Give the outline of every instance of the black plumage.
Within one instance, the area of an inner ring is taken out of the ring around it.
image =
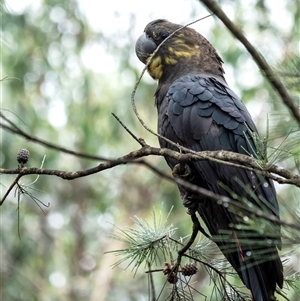
[[[163,44],[157,54],[153,58],[153,64],[149,64],[148,71],[152,77],[159,80],[158,87],[155,94],[158,113],[158,130],[159,134],[178,144],[195,151],[212,150],[225,150],[252,156],[256,158],[262,150],[260,145],[255,141],[253,133],[257,134],[257,129],[245,106],[234,92],[228,86],[223,75],[222,61],[214,49],[205,38],[190,28],[184,28]],[[197,211],[206,225],[212,237],[245,284],[252,291],[253,301],[268,301],[275,300],[274,294],[277,284],[282,288],[283,282],[282,264],[278,255],[277,249],[280,245],[280,228],[274,224],[274,235],[272,239],[254,230],[241,230],[233,226],[240,223],[235,212],[212,200],[195,198],[192,194],[179,187],[185,206]],[[218,194],[231,197],[235,195],[238,201],[244,198],[279,218],[279,210],[274,187],[272,181],[267,178],[244,169],[205,160],[187,163],[191,174],[189,178],[191,183],[207,189]],[[169,35],[181,26],[162,20],[156,20],[147,25],[144,36],[139,39],[136,46],[136,51],[139,58],[145,63],[150,56],[149,49],[153,52],[162,41],[162,33]],[[160,146],[176,150],[177,147],[160,138]],[[172,170],[179,163],[172,158],[166,157],[167,162]]]

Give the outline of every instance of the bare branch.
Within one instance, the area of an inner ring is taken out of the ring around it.
[[[169,156],[181,162],[205,160],[210,159],[209,155],[214,156],[217,158],[240,160],[254,160],[255,163],[257,160],[244,155],[224,151],[206,152],[201,152],[196,156],[192,154],[184,154],[167,149],[163,149],[146,146],[117,159],[101,163],[98,165],[92,168],[84,170],[69,172],[65,171],[36,168],[22,168],[12,170],[0,169],[0,173],[5,174],[17,174],[21,176],[32,174],[45,175],[54,175],[66,180],[73,180],[82,177],[94,174],[99,172],[122,164],[131,163],[145,165],[169,181],[174,182],[188,190],[208,199],[212,201],[216,201],[236,207],[256,216],[260,217],[275,223],[285,225],[295,229],[300,230],[300,226],[288,222],[282,221],[275,216],[274,215],[266,214],[260,210],[254,209],[247,206],[226,196],[219,195],[178,178],[174,178],[160,171],[145,161],[137,159],[150,155]],[[295,177],[291,180],[295,186],[300,186],[300,177],[296,175],[292,175]],[[1,203],[3,204],[4,199]]]
[[[118,116],[117,116],[113,113],[111,113],[113,116],[120,124],[130,135],[133,139],[139,143],[142,147],[146,146],[146,145],[145,141],[141,138],[137,138],[137,136],[135,136],[133,132],[129,130],[129,128],[120,120]]]
[[[181,162],[208,160],[223,164],[257,172],[281,184],[291,184],[300,187],[300,176],[293,173],[288,170],[282,168],[275,165],[264,166],[266,163],[260,164],[262,163],[252,157],[232,152],[224,151],[207,151],[197,152],[181,146],[177,145],[181,152],[178,152],[167,149],[156,148],[148,146],[142,138],[138,138],[113,114],[114,116],[130,135],[143,146],[140,150],[131,153],[121,158],[105,158],[100,156],[96,156],[74,151],[30,135],[22,130],[0,112],[0,116],[12,126],[0,123],[0,127],[8,131],[18,135],[28,140],[52,149],[79,157],[89,159],[100,161],[108,161],[107,168],[110,168],[120,164],[124,164],[148,155],[165,156],[171,157]],[[100,169],[91,169],[85,172],[84,171],[74,172],[52,171],[47,175],[55,175],[65,179],[72,180],[76,178],[85,176],[102,171],[101,166]],[[0,173],[7,174],[19,174],[19,169],[14,170],[0,169]],[[37,168],[29,174],[37,174]],[[110,164],[113,162],[112,167]]]
[[[12,126],[9,126],[3,123],[0,123],[0,127],[10,132],[18,135],[28,140],[44,146],[51,149],[57,150],[57,151],[77,156],[78,157],[86,159],[90,159],[100,161],[105,161],[110,160],[110,159],[98,156],[86,154],[87,153],[76,152],[66,148],[51,143],[47,141],[33,136],[27,133],[20,129],[20,128],[7,118],[0,112],[0,117],[2,118]]]
[[[144,164],[148,166],[146,162],[136,160],[149,155],[162,156],[167,156],[175,159],[179,162],[192,162],[204,160],[209,160],[224,164],[246,169],[250,171],[254,171],[272,179],[273,179],[279,183],[290,184],[300,187],[300,176],[293,173],[283,168],[274,165],[266,166],[264,170],[260,166],[260,161],[246,155],[227,151],[209,151],[195,152],[191,154],[182,153],[164,148],[159,148],[148,146],[146,146],[131,152],[124,156],[114,159],[109,160],[104,158],[105,162],[100,164],[95,167],[85,170],[69,172],[57,170],[49,170],[37,168],[5,169],[0,168],[0,173],[5,174],[21,174],[23,175],[34,174],[55,175],[63,179],[70,180],[90,175],[116,166],[121,164],[132,163]],[[239,164],[231,162],[238,162]],[[279,175],[279,177],[273,174]]]
[[[245,47],[251,55],[253,59],[261,70],[262,70],[272,87],[277,91],[285,105],[288,107],[294,117],[300,125],[300,110],[296,105],[278,76],[274,73],[272,69],[264,58],[247,39],[239,28],[235,26],[218,5],[215,1],[211,0],[201,0],[206,6],[208,8],[218,17],[231,32]]]

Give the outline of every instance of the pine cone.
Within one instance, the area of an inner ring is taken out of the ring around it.
[[[178,277],[176,272],[173,271],[174,266],[169,263],[166,263],[165,261],[165,268],[163,270],[163,274],[167,276],[167,281],[170,283],[174,284],[178,281]]]
[[[178,277],[176,273],[174,272],[170,273],[167,277],[167,281],[172,284],[173,284],[177,283],[178,279]]]
[[[25,164],[29,160],[30,154],[28,150],[26,149],[20,149],[17,154],[17,160],[21,165]]]
[[[191,276],[197,273],[197,267],[194,263],[191,263],[184,265],[181,270],[182,274],[182,275],[187,276]]]

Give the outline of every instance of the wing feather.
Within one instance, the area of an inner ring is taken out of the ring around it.
[[[252,119],[245,106],[237,96],[227,85],[224,81],[205,75],[190,74],[177,79],[169,88],[166,95],[158,108],[160,112],[159,121],[159,133],[179,144],[196,151],[211,150],[226,150],[257,157],[261,149],[258,150],[252,134],[257,131]],[[222,195],[231,196],[229,190],[240,197],[244,197],[256,205],[261,205],[258,200],[262,201],[273,215],[280,216],[274,188],[271,181],[246,170],[209,161],[201,161],[189,164],[194,175],[193,183]],[[237,242],[233,251],[224,253],[233,266],[239,273],[246,286],[253,291],[266,290],[265,295],[269,295],[269,291],[275,290],[276,283],[265,280],[270,272],[275,274],[277,283],[282,287],[282,265],[276,250],[276,244],[272,244],[266,252],[275,259],[253,266],[256,256],[249,257],[245,262],[241,259],[244,255],[240,251],[241,245]],[[230,224],[236,223],[236,216],[226,208],[210,201],[202,201],[198,211],[212,235],[219,235],[219,230],[230,230]],[[244,239],[241,244],[245,251],[249,250],[254,254],[251,245]],[[217,243],[224,252],[228,246],[228,241],[222,240]],[[161,139],[160,143],[162,147],[175,148]],[[166,158],[171,168],[177,163],[173,160]],[[237,232],[237,236],[246,236],[250,233]],[[249,263],[253,267],[245,268]]]

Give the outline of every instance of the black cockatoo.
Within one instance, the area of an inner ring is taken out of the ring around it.
[[[158,112],[158,133],[179,145],[194,151],[205,151],[226,150],[258,158],[258,154],[262,151],[255,137],[256,127],[248,111],[237,95],[229,88],[224,77],[223,62],[212,45],[200,34],[191,28],[186,27],[181,29],[163,43],[153,57],[151,56],[160,44],[176,30],[183,27],[163,19],[159,19],[149,23],[136,43],[136,53],[139,59],[145,64],[151,59],[148,68],[149,74],[159,82],[155,94],[155,99]],[[279,226],[274,225],[274,235],[270,236],[262,231],[247,229],[239,226],[241,222],[237,216],[238,212],[230,209],[215,201],[205,198],[193,198],[193,194],[179,186],[179,189],[185,206],[199,214],[204,222],[211,236],[238,274],[243,282],[251,292],[254,301],[267,301],[276,300],[274,294],[277,285],[282,288],[283,282],[283,268],[277,250],[280,246],[280,230]],[[188,181],[217,194],[230,197],[240,201],[245,199],[273,215],[279,217],[279,210],[275,190],[271,180],[253,172],[240,168],[226,165],[208,160],[187,163]],[[175,160],[166,156],[167,163],[174,172],[179,163]],[[160,147],[178,150],[175,146],[160,138]]]

